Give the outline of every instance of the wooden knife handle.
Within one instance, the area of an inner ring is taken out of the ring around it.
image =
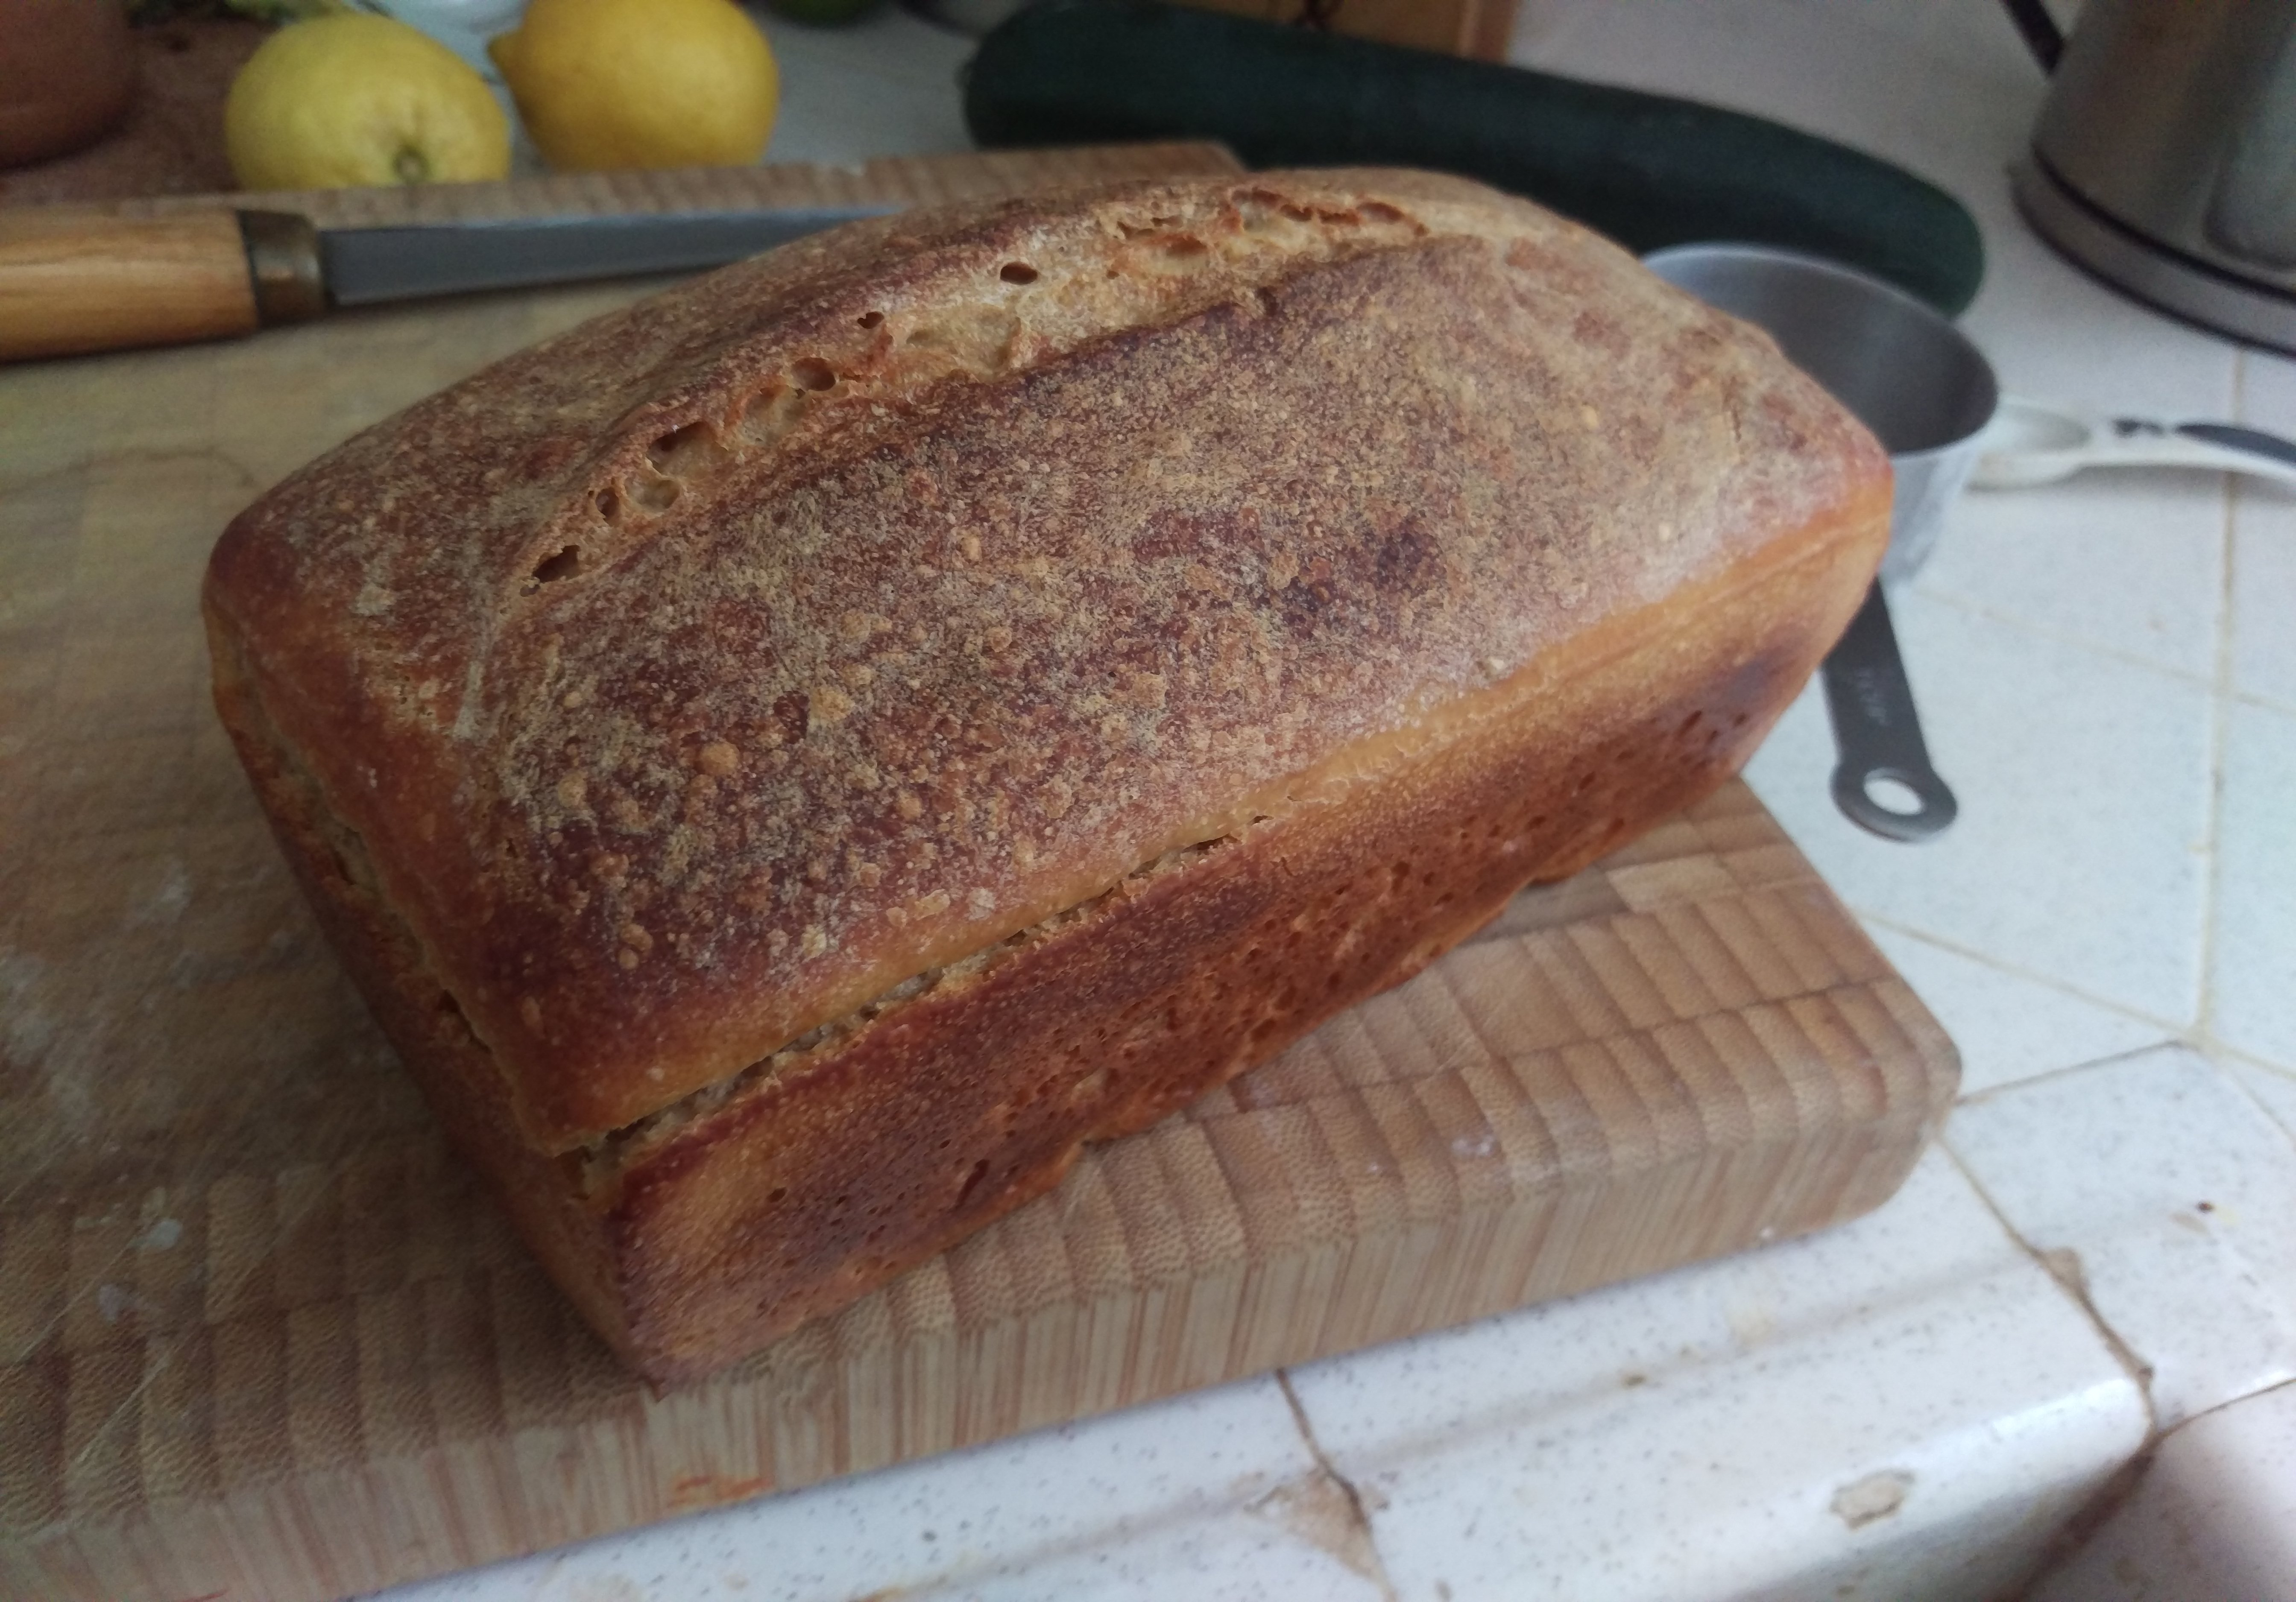
[[[188,342],[245,334],[264,324],[317,315],[324,307],[316,234],[308,220],[293,215],[214,209],[144,218],[119,217],[81,208],[0,209],[0,362],[133,347]]]

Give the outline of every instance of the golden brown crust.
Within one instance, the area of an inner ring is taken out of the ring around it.
[[[564,336],[413,408],[296,476],[236,520],[215,555],[208,603],[281,741],[373,859],[377,891],[475,1034],[496,1096],[537,1149],[566,1152],[679,1102],[898,985],[1087,900],[1168,850],[1227,836],[1367,781],[1444,706],[1512,679],[1555,643],[1721,573],[1866,494],[1886,470],[1872,442],[1755,335],[1663,288],[1608,244],[1521,203],[1423,175],[1358,172],[1142,184],[863,224],[741,266]]]
[[[1494,915],[1527,879],[1564,878],[1630,835],[1703,797],[1741,764],[1862,596],[1873,567],[1873,502],[1784,542],[1792,557],[1692,589],[1669,637],[1646,614],[1549,653],[1542,670],[1495,690],[1450,739],[1327,802],[1249,827],[1166,871],[1143,877],[987,968],[952,978],[618,1159],[612,1197],[597,1199],[623,1285],[621,1350],[636,1367],[662,1379],[699,1376],[852,1300],[1057,1183],[1085,1143],[1137,1132],[1287,1045],[1354,1001],[1408,977]]]
[[[586,1168],[525,1142],[488,1058],[374,889],[360,842],[329,821],[316,788],[270,740],[226,641],[218,641],[218,692],[297,873],[455,1140],[489,1176],[522,1233],[602,1334],[636,1367],[660,1381],[701,1375],[844,1303],[1058,1181],[1084,1141],[1128,1133],[1287,1043],[1343,1005],[1408,975],[1486,920],[1524,879],[1564,877],[1646,822],[1693,801],[1741,764],[1864,593],[1887,504],[1885,487],[1771,546],[1759,560],[1559,644],[1517,678],[1450,712],[1456,736],[1321,804],[1135,875],[1103,899],[954,972],[875,1018],[617,1140]]]
[[[861,225],[744,265],[541,346],[368,432],[251,507],[218,545],[206,595],[220,706],[298,877],[452,1136],[488,1175],[526,1238],[606,1339],[656,1378],[699,1374],[849,1300],[1056,1181],[1083,1142],[1138,1129],[1447,948],[1529,879],[1561,877],[1734,772],[1850,614],[1887,539],[1888,467],[1873,442],[1757,335],[1674,294],[1592,235],[1464,183],[1364,172],[1124,186]]]

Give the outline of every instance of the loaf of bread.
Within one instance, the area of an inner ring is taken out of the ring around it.
[[[804,241],[572,330],[409,409],[292,476],[232,523],[205,592],[220,710],[313,904],[409,1069],[540,1258],[608,1343],[654,1378],[701,1374],[844,1304],[1057,1182],[1082,1144],[1143,1128],[1458,942],[1528,881],[1562,877],[1711,789],[1740,764],[1850,617],[1886,543],[1890,470],[1874,441],[1759,335],[1662,285],[1610,243],[1523,202],[1424,174],[1362,170],[1128,184],[882,218]]]

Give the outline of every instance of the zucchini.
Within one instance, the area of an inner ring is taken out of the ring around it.
[[[983,38],[964,78],[964,113],[974,138],[987,147],[1175,138],[1217,138],[1250,166],[1404,165],[1453,172],[1534,199],[1642,252],[1677,243],[1725,240],[1775,245],[1829,257],[1892,281],[1951,315],[1968,305],[1983,277],[1983,243],[1970,213],[1944,191],[1888,162],[1762,119],[1684,100],[1148,0],[1047,0],[1021,12]]]

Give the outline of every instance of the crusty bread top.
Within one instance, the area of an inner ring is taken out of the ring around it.
[[[1366,170],[1122,185],[885,218],[809,239],[585,325],[415,405],[296,474],[234,521],[213,558],[207,602],[278,732],[371,857],[379,883],[508,1080],[533,1139],[563,1150],[658,1109],[911,977],[1086,899],[1164,851],[1277,816],[1382,759],[1428,710],[1529,669],[1543,647],[1886,493],[1886,462],[1864,432],[1757,335],[1663,286],[1613,246],[1530,205],[1428,175]]]

